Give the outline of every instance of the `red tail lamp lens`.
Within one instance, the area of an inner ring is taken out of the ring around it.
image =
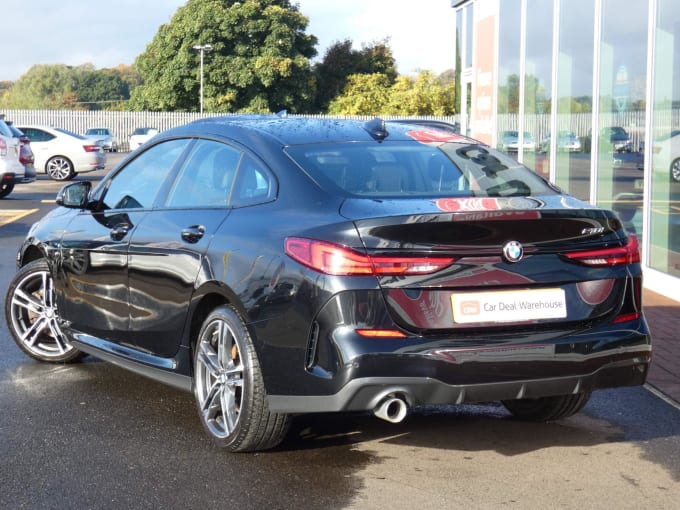
[[[390,276],[428,274],[433,273],[451,264],[455,259],[451,257],[419,257],[397,256],[373,256],[364,254],[344,246],[317,240],[302,238],[286,238],[285,247],[286,254],[298,262],[312,269],[324,274],[341,276],[352,275]]]
[[[626,245],[618,247],[568,253],[564,254],[567,258],[585,265],[596,267],[612,266],[624,264],[640,263],[640,258],[639,245],[636,235],[630,235]]]

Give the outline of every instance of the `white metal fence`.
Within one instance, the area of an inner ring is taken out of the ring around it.
[[[224,115],[220,114],[180,112],[150,112],[86,111],[58,110],[9,110],[4,112],[7,120],[13,121],[14,125],[38,125],[59,127],[82,135],[88,128],[105,127],[111,129],[118,141],[120,150],[127,151],[129,147],[128,139],[130,134],[138,127],[151,127],[163,131],[201,118]],[[424,116],[418,118],[444,120],[450,122],[458,121],[457,116],[443,117]],[[367,119],[371,116],[358,116],[353,118]],[[324,115],[316,115],[313,117],[324,117]]]
[[[104,127],[111,128],[122,150],[128,150],[128,136],[138,127],[153,127],[162,131],[200,118],[221,115],[217,114],[189,112],[142,112],[48,110],[10,110],[5,112],[7,119],[18,125],[34,124],[60,127],[81,134],[89,128]],[[607,125],[624,127],[630,133],[634,148],[639,146],[644,139],[645,121],[644,111],[609,114],[609,119],[601,115],[600,120]],[[573,130],[580,137],[590,136],[592,124],[592,113],[558,115],[558,130]],[[533,134],[538,144],[550,130],[550,114],[525,115],[525,129]],[[663,111],[657,117],[657,122],[660,132],[666,132],[673,128],[680,126],[680,109]],[[516,130],[518,125],[518,114],[506,114],[497,116],[498,131]],[[423,119],[434,119],[455,122],[460,120],[458,116],[436,117],[423,115]],[[367,120],[368,116],[353,117]]]

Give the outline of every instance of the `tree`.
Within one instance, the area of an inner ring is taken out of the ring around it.
[[[385,109],[385,113],[393,115],[423,116],[432,115],[455,115],[455,83],[451,77],[451,72],[444,73],[438,77],[430,71],[424,70],[415,77],[400,76],[391,90],[390,99]]]
[[[128,99],[130,94],[128,85],[117,71],[112,69],[106,69],[99,71],[83,66],[74,70],[74,91],[78,99],[78,103],[82,108],[89,109],[105,109],[112,104],[122,102]]]
[[[329,113],[333,114],[350,115],[376,115],[383,112],[389,100],[389,94],[390,84],[388,76],[380,73],[372,74],[355,74],[348,77],[348,82],[343,93],[332,100],[329,105]]]
[[[58,64],[56,65],[36,65],[18,79],[0,100],[0,106],[11,109],[96,109],[109,108],[112,104],[126,101],[129,97],[129,84],[122,78],[120,69],[110,69],[96,70],[92,64],[85,64],[75,67]]]
[[[72,68],[63,64],[47,65],[34,65],[23,75],[14,84],[3,96],[0,102],[1,107],[11,109],[59,109],[74,103],[74,84]]]
[[[13,83],[12,81],[0,81],[0,100],[4,94],[12,87]]]
[[[204,104],[206,110],[226,112],[269,112],[285,108],[293,112],[308,111],[314,96],[314,83],[309,59],[315,55],[316,37],[304,34],[308,21],[289,0],[189,0],[184,6],[178,9],[169,24],[162,25],[152,41],[134,63],[144,84],[132,90],[131,105],[132,109],[197,111],[199,107],[199,53],[192,48],[197,45],[211,44],[212,52],[204,54]]]
[[[455,114],[455,82],[451,79],[452,73],[448,71],[439,76],[426,70],[420,72],[416,77],[400,76],[393,85],[389,76],[380,73],[351,75],[343,92],[329,103],[329,112],[333,114],[352,115],[403,115],[407,116],[450,115]]]
[[[323,60],[314,66],[314,72],[319,85],[315,105],[317,111],[326,111],[331,101],[341,94],[348,82],[350,76],[357,74],[371,74],[378,73],[386,76],[391,85],[397,78],[396,64],[387,40],[378,41],[367,45],[363,45],[361,50],[353,50],[352,40],[346,39],[335,43],[326,50]]]

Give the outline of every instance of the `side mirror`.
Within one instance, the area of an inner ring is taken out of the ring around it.
[[[58,193],[56,199],[57,205],[69,208],[85,209],[88,203],[89,196],[92,186],[91,182],[87,181],[81,181],[65,185]]]

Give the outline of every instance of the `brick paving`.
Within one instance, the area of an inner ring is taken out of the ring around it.
[[[643,305],[644,313],[652,334],[652,343],[653,349],[652,362],[647,379],[647,383],[676,403],[680,404],[680,302],[671,299],[646,289],[643,294]]]

